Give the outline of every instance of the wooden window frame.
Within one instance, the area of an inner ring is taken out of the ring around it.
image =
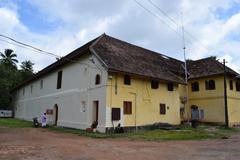
[[[101,82],[101,78],[99,74],[98,73],[95,77],[95,85],[99,85]]]
[[[112,108],[112,121],[117,121],[121,120],[121,109],[119,108]]]
[[[131,85],[131,77],[128,75],[124,75],[124,84],[127,85]]]
[[[205,89],[208,90],[215,90],[216,88],[215,81],[213,80],[206,80],[205,83]]]
[[[158,89],[159,87],[159,81],[157,80],[151,80],[151,88],[154,89]]]
[[[174,84],[172,83],[167,83],[167,90],[170,91],[174,91]]]
[[[229,83],[229,89],[232,90],[233,90],[233,80],[230,80]]]
[[[57,89],[61,89],[62,87],[62,71],[59,71],[57,75]]]
[[[160,109],[160,113],[159,111],[160,115],[166,115],[166,104],[160,103],[159,107]]]
[[[199,91],[199,82],[194,82],[190,84],[192,85],[191,86],[192,92],[196,92]]]
[[[124,101],[123,104],[124,115],[131,115],[132,113],[132,102],[130,101]]]
[[[240,81],[236,81],[235,85],[236,83],[236,91],[239,92],[240,92]]]

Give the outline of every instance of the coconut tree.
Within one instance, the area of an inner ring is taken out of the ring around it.
[[[33,71],[33,67],[34,63],[29,60],[24,60],[26,61],[21,62],[20,69],[21,67],[20,72],[21,76],[21,80],[23,81],[29,78],[34,74]]]
[[[27,61],[23,61],[20,66],[21,68],[21,70],[33,73],[33,67],[34,63],[29,60],[25,60]]]
[[[8,65],[16,66],[16,63],[18,63],[18,60],[16,58],[17,56],[12,49],[5,49],[4,53],[1,53],[0,51],[1,62]]]

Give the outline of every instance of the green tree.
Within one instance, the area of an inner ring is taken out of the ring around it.
[[[16,63],[18,63],[17,56],[12,49],[5,49],[4,53],[0,53],[1,58],[1,62],[5,64],[5,65],[14,66],[16,67]]]
[[[34,74],[33,71],[33,67],[34,63],[29,60],[26,60],[22,62],[20,66],[21,70],[20,68],[21,80],[23,81],[29,78]]]

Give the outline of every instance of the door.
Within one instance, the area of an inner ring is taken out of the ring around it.
[[[99,108],[99,101],[94,101],[93,106],[93,122],[98,122],[98,118]]]
[[[58,116],[58,105],[56,103],[54,106],[54,125],[57,126]]]

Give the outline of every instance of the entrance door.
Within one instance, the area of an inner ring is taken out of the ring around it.
[[[93,104],[93,120],[97,122],[98,122],[98,118],[99,106],[99,101],[94,101]]]
[[[57,126],[58,116],[58,105],[56,103],[54,106],[54,125]]]

